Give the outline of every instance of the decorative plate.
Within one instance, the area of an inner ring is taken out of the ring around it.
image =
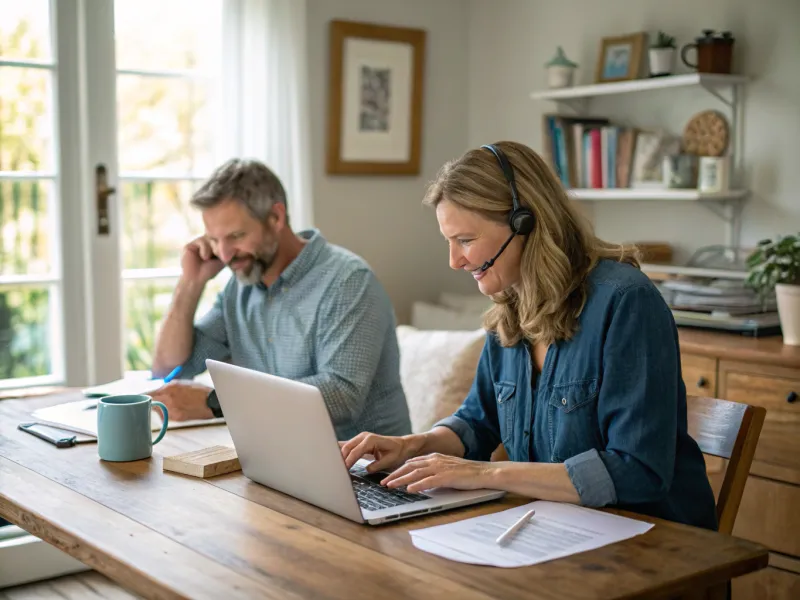
[[[684,152],[701,156],[722,156],[726,151],[729,140],[729,128],[727,120],[723,114],[713,110],[707,110],[694,115],[685,126],[682,139]]]

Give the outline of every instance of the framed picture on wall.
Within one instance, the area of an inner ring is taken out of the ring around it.
[[[640,32],[622,36],[603,38],[596,68],[596,82],[601,83],[638,79],[641,71],[642,59],[647,37],[644,32]]]
[[[420,172],[426,34],[424,30],[338,20],[332,20],[329,31],[329,83],[326,169],[328,174],[377,174],[414,175]]]

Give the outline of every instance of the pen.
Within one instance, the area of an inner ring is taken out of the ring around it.
[[[164,384],[166,384],[179,375],[182,370],[182,366],[180,365],[176,367],[163,379]]]
[[[529,519],[535,515],[535,510],[529,510],[527,513],[512,525],[502,534],[496,539],[496,544],[502,544],[511,537],[518,531],[529,521]]]

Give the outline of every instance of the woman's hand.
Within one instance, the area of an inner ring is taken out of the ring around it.
[[[464,490],[471,490],[489,487],[488,483],[489,477],[499,463],[481,462],[435,453],[410,459],[384,479],[381,484],[391,488],[406,486],[409,493],[414,493],[437,487],[446,487]]]
[[[375,460],[366,468],[369,473],[385,469],[391,469],[402,464],[417,453],[422,444],[419,436],[412,435],[399,437],[378,435],[366,432],[362,432],[347,442],[340,442],[341,452],[348,470],[363,456],[369,454],[373,456]]]

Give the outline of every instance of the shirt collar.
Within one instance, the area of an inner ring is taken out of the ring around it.
[[[305,276],[314,266],[320,253],[326,244],[326,240],[318,229],[310,229],[298,232],[297,235],[306,241],[306,243],[301,251],[297,256],[281,273],[276,280],[272,287],[285,286],[291,286]],[[256,284],[259,289],[265,290],[268,288],[261,281]]]

